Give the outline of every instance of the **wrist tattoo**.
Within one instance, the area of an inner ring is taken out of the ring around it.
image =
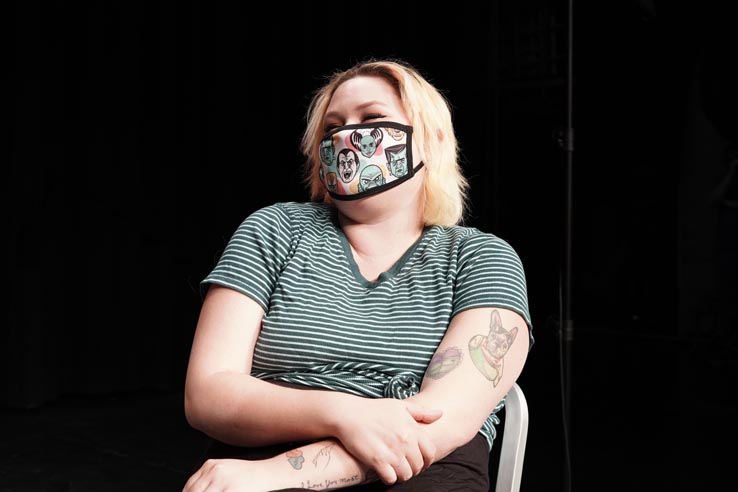
[[[286,456],[287,460],[294,469],[299,470],[301,469],[305,459],[301,450],[297,449],[286,452]]]

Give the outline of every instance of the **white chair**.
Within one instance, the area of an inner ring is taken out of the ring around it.
[[[498,469],[496,481],[495,492],[519,492],[527,437],[529,419],[527,402],[523,393],[518,384],[514,383],[506,397],[504,408],[504,426],[501,444]]]

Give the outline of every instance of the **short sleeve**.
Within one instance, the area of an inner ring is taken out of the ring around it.
[[[519,256],[509,243],[491,234],[483,233],[467,237],[459,251],[458,270],[452,315],[471,308],[488,307],[497,307],[511,310],[521,315],[528,326],[532,344],[532,324],[529,310],[525,272]]]
[[[271,295],[289,254],[291,241],[291,222],[284,209],[275,204],[258,210],[247,217],[239,226],[231,237],[215,267],[200,283],[200,292],[203,297],[209,284],[215,284],[231,288],[248,296],[258,303],[267,312],[269,308]]]

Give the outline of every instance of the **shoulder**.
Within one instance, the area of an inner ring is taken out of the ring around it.
[[[477,228],[468,226],[458,226],[440,227],[440,234],[443,239],[454,247],[458,252],[460,256],[465,256],[480,253],[488,254],[493,253],[518,257],[515,250],[508,241],[492,233],[484,232]]]

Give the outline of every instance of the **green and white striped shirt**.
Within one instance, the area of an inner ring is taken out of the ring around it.
[[[367,397],[405,398],[418,392],[426,369],[454,315],[466,309],[482,307],[499,307],[518,312],[531,328],[524,271],[519,257],[508,243],[493,235],[465,226],[427,227],[416,243],[387,271],[371,283],[361,275],[332,207],[316,203],[284,202],[261,208],[246,218],[235,231],[214,269],[200,284],[203,295],[208,284],[217,284],[237,290],[256,301],[265,311],[253,358],[252,375],[258,378],[346,392]],[[480,430],[491,448],[499,419],[496,414],[504,403],[503,399]]]

